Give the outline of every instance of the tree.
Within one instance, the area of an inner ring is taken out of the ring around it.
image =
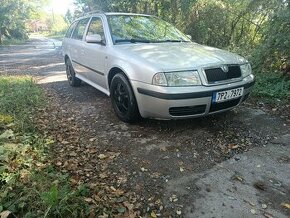
[[[22,39],[27,38],[27,33],[25,25],[26,20],[31,17],[38,17],[38,8],[43,6],[43,4],[47,3],[47,0],[35,0],[31,1],[27,0],[1,0],[0,11],[0,43],[1,45],[4,36],[8,38],[15,38]]]
[[[68,10],[65,15],[65,21],[69,24],[73,22],[74,18],[72,13],[71,10]]]
[[[261,69],[276,71],[282,71],[286,74],[290,75],[290,0],[285,1],[283,0],[278,3],[281,3],[275,6],[269,14],[269,20],[266,24],[263,29],[263,36],[259,47],[255,53],[255,61],[256,65]]]

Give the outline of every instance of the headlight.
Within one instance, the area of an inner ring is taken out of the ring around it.
[[[175,87],[190,86],[201,85],[201,83],[198,72],[196,71],[185,71],[183,72],[179,72],[161,73],[157,73],[153,78],[153,85],[166,86]]]
[[[250,64],[245,64],[240,66],[242,75],[244,77],[250,76],[248,75],[252,74],[252,69]]]

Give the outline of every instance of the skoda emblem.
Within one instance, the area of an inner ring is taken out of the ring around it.
[[[228,66],[226,65],[224,65],[221,67],[224,72],[227,73],[229,70]]]

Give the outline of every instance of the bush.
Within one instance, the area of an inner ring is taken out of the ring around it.
[[[254,96],[263,97],[271,99],[272,98],[277,98],[281,100],[286,100],[290,99],[290,80],[285,79],[281,74],[277,73],[257,73],[256,76],[256,84],[253,93]]]

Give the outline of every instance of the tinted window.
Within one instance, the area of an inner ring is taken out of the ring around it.
[[[90,25],[88,29],[88,31],[87,35],[93,35],[97,34],[101,35],[102,39],[105,40],[104,31],[102,22],[101,18],[95,17],[93,18],[92,19]]]
[[[65,36],[66,38],[70,38],[73,31],[77,23],[78,22],[75,22],[72,24],[71,25],[67,31]]]
[[[73,33],[72,38],[82,40],[83,36],[85,32],[86,27],[89,20],[89,18],[81,20],[80,20],[75,29]]]

